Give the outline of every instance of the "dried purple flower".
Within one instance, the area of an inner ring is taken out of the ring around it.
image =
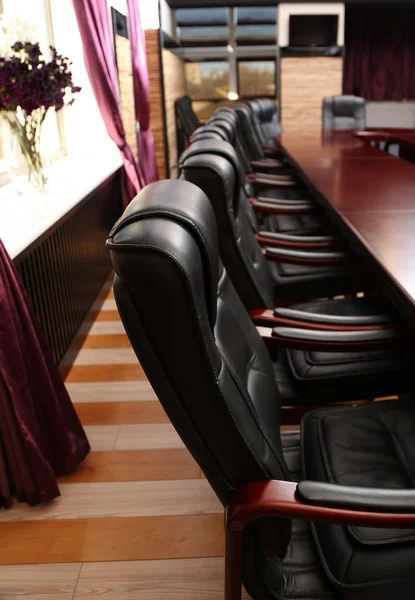
[[[19,107],[29,115],[38,108],[43,108],[46,112],[50,107],[59,110],[65,106],[73,103],[74,97],[65,102],[65,97],[69,94],[73,95],[79,92],[81,88],[73,84],[70,68],[71,63],[68,58],[58,54],[55,48],[51,47],[51,58],[48,62],[42,55],[39,44],[19,41],[12,46],[12,55],[8,57],[0,57],[0,111],[14,111]]]

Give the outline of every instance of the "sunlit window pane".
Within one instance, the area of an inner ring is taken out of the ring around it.
[[[275,61],[240,61],[238,64],[239,88],[239,94],[242,96],[275,96],[276,90],[276,86]]]
[[[195,100],[204,99],[227,98],[229,90],[229,64],[225,61],[211,61],[207,62],[194,62],[186,64],[186,68],[187,90],[189,95]]]

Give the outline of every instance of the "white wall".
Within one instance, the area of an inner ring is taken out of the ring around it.
[[[52,23],[55,42],[58,52],[67,56],[71,59],[72,63],[73,80],[75,84],[81,86],[82,90],[77,96],[73,105],[64,109],[64,119],[65,135],[68,154],[83,152],[87,154],[93,159],[94,149],[104,149],[108,147],[108,151],[112,151],[115,145],[109,137],[103,121],[85,68],[81,38],[71,0],[50,0]]]
[[[287,47],[289,44],[289,21],[290,15],[339,15],[339,22],[337,40],[337,46],[344,46],[345,12],[345,5],[342,3],[310,3],[312,4],[299,3],[285,4],[283,3],[278,5],[278,42],[280,47]]]
[[[158,29],[160,26],[158,0],[140,0],[140,13],[142,26],[144,30],[151,29]]]

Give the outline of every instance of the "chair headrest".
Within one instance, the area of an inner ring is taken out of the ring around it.
[[[179,168],[181,168],[187,159],[198,154],[213,154],[225,158],[233,167],[235,175],[235,182],[233,194],[234,198],[234,206],[236,211],[238,208],[241,188],[244,184],[246,179],[244,174],[237,154],[234,148],[230,143],[212,139],[207,140],[202,140],[192,143],[183,153],[180,158],[179,164]]]
[[[122,248],[152,248],[167,251],[173,258],[177,252],[177,243],[167,235],[162,241],[156,233],[152,239],[152,229],[148,226],[151,221],[163,219],[178,223],[191,234],[200,250],[203,266],[203,276],[205,288],[207,309],[211,326],[215,325],[217,306],[217,290],[219,274],[219,259],[217,226],[214,212],[209,200],[201,189],[189,182],[181,180],[166,180],[153,183],[145,187],[128,206],[121,217],[112,228],[107,241],[107,246],[111,249],[122,250]],[[133,225],[146,220],[147,226],[139,230]]]
[[[332,108],[334,116],[349,117],[353,117],[357,109],[363,108],[365,103],[364,99],[359,97],[348,95],[350,96],[345,95],[341,96],[332,97]]]
[[[233,144],[235,140],[236,134],[236,124],[228,119],[218,115],[215,116],[211,117],[207,123],[208,125],[212,125],[221,128],[226,133],[228,140]]]
[[[227,135],[222,128],[217,126],[213,124],[206,124],[201,126],[194,130],[190,138],[190,142],[195,137],[201,134],[208,134],[210,133],[215,134],[220,137],[220,140],[227,141]]]
[[[276,104],[273,100],[269,99],[262,99],[257,101],[260,107],[261,111],[261,119],[263,122],[267,122],[271,121],[274,115],[276,114],[277,110]]]

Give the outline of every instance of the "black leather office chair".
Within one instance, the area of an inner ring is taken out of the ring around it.
[[[253,120],[258,136],[263,144],[275,147],[277,137],[282,131],[278,115],[276,103],[270,99],[260,99],[249,102],[249,106],[251,108]]]
[[[241,600],[241,580],[254,600],[346,599],[351,600],[412,600],[414,592],[415,522],[414,464],[415,410],[411,402],[388,402],[320,409],[307,414],[302,423],[301,442],[297,434],[280,435],[280,398],[267,348],[240,301],[225,270],[219,262],[214,211],[202,192],[187,182],[175,180],[151,184],[135,198],[111,232],[108,243],[116,275],[114,285],[116,301],[127,332],[139,360],[173,424],[226,509],[225,524],[226,535],[225,600]]]
[[[218,225],[220,253],[225,266],[246,309],[252,311],[252,318],[259,324],[284,327],[284,340],[290,345],[290,338],[299,342],[302,334],[304,342],[312,340],[312,327],[319,327],[318,337],[321,351],[311,352],[306,343],[281,352],[275,366],[275,375],[285,403],[296,404],[301,396],[315,402],[367,398],[403,392],[409,390],[407,363],[404,353],[386,348],[365,353],[345,352],[335,355],[327,345],[324,352],[324,331],[338,329],[358,332],[369,325],[392,324],[396,317],[393,310],[384,299],[374,301],[359,297],[345,300],[308,301],[287,305],[287,298],[301,296],[306,299],[326,297],[328,291],[359,287],[358,269],[340,265],[316,267],[301,263],[304,258],[315,254],[316,247],[311,251],[292,246],[267,247],[265,256],[258,243],[242,209],[242,199],[235,184],[235,173],[229,161],[222,156],[198,153],[190,147],[183,158],[181,165],[182,177],[198,186],[205,192],[215,211]],[[333,251],[318,247],[327,237],[315,237],[318,256],[332,255]],[[296,242],[295,236],[282,236],[277,243]],[[367,279],[367,273],[360,273],[360,287]],[[307,327],[307,332],[298,332],[303,327]]]
[[[306,237],[315,236],[333,236],[333,230],[329,222],[319,213],[314,210],[316,206],[311,200],[305,199],[296,200],[272,199],[260,196],[256,200],[252,195],[252,187],[246,180],[238,157],[234,149],[226,142],[206,139],[197,143],[192,144],[190,148],[181,155],[179,162],[180,169],[190,156],[207,153],[223,157],[232,164],[235,178],[235,189],[239,196],[240,207],[244,213],[254,233],[267,241],[270,245],[274,245],[270,238],[276,240],[284,238],[289,239],[301,245],[302,241],[307,248]]]
[[[239,119],[239,121],[241,134],[243,138],[246,151],[249,157],[250,161],[260,160],[266,158],[266,148],[272,151],[275,158],[283,159],[283,158],[276,148],[272,146],[268,148],[265,147],[259,134],[256,129],[253,114],[251,110],[247,105],[242,104],[238,104],[233,107]]]
[[[188,96],[184,96],[176,100],[175,104],[176,126],[177,137],[178,155],[180,155],[188,145],[190,136],[201,124],[197,116],[193,110],[191,98]]]
[[[365,104],[365,100],[359,97],[343,95],[345,96],[338,96],[328,97],[323,99],[323,129],[334,129],[338,130],[345,129],[364,129],[366,124]]]

